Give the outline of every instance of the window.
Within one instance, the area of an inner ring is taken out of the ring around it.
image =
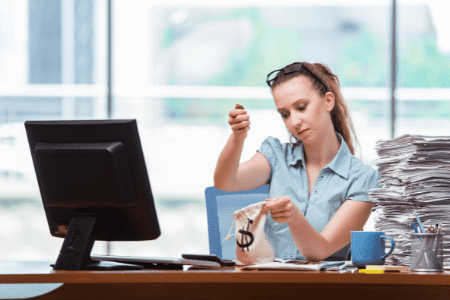
[[[70,119],[98,119],[107,117],[106,106],[106,21],[106,2],[91,0],[67,0],[63,1],[41,0],[0,0],[0,238],[4,241],[0,247],[0,257],[4,260],[55,260],[59,252],[63,240],[50,236],[48,227],[41,200],[23,123],[27,120]],[[101,242],[94,249],[106,248]]]
[[[23,124],[25,120],[129,118],[137,119],[150,179],[163,235],[156,241],[111,244],[111,254],[179,257],[181,253],[205,253],[209,252],[204,192],[206,187],[213,185],[213,174],[217,159],[230,133],[226,114],[239,102],[251,115],[252,126],[242,154],[242,161],[249,159],[269,134],[288,142],[287,130],[275,109],[269,88],[264,84],[267,73],[295,61],[323,62],[340,78],[343,96],[349,104],[360,147],[359,155],[366,164],[377,158],[374,147],[377,140],[390,138],[390,117],[391,1],[288,1],[267,2],[241,1],[174,1],[112,0],[110,16],[107,0],[0,0],[0,238],[9,242],[0,244],[0,257],[5,260],[55,260],[63,241],[50,236],[42,206]],[[427,1],[400,1],[398,7],[398,44],[397,135],[405,133],[444,134],[448,119],[449,55],[445,30],[450,27],[439,13],[445,10]],[[112,71],[108,74],[108,20],[112,21],[111,36]],[[97,242],[93,252],[101,254],[106,251],[105,243]],[[112,111],[108,111],[108,82],[112,93]],[[372,228],[373,219],[366,226]]]
[[[450,77],[450,42],[449,38],[450,24],[444,13],[450,8],[448,1],[422,1],[414,5],[408,5],[409,1],[399,1],[398,25],[399,39],[397,51],[398,59],[397,121],[397,135],[409,133],[428,135],[448,135],[448,127],[450,123]]]

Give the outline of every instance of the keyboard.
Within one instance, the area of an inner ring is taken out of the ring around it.
[[[199,267],[209,267],[214,268],[221,267],[220,263],[213,261],[179,258],[148,257],[115,256],[99,255],[91,255],[91,259],[95,261],[107,261],[130,264],[139,265],[143,266],[144,269],[154,269],[177,270],[182,270],[184,265]]]

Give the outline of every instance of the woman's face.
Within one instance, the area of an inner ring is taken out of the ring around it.
[[[325,133],[327,126],[332,126],[330,113],[334,105],[334,95],[329,92],[322,98],[317,91],[313,89],[311,80],[305,76],[299,76],[282,83],[274,88],[272,91],[276,107],[289,131],[291,132],[293,136],[304,142],[308,142],[313,141]]]

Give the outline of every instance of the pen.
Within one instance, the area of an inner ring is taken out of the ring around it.
[[[419,231],[415,223],[413,223],[415,222],[411,223],[411,225],[413,228],[415,232],[415,233],[419,233]]]
[[[421,221],[420,220],[419,216],[416,214],[416,216],[415,216],[418,223],[418,225],[420,229],[420,233],[425,233],[425,230],[423,226]]]

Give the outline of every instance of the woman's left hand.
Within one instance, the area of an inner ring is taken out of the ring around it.
[[[291,199],[287,196],[282,196],[264,200],[265,203],[264,208],[271,211],[270,212],[273,220],[281,224],[289,222],[289,221],[294,214],[294,212],[297,207],[292,203]]]

